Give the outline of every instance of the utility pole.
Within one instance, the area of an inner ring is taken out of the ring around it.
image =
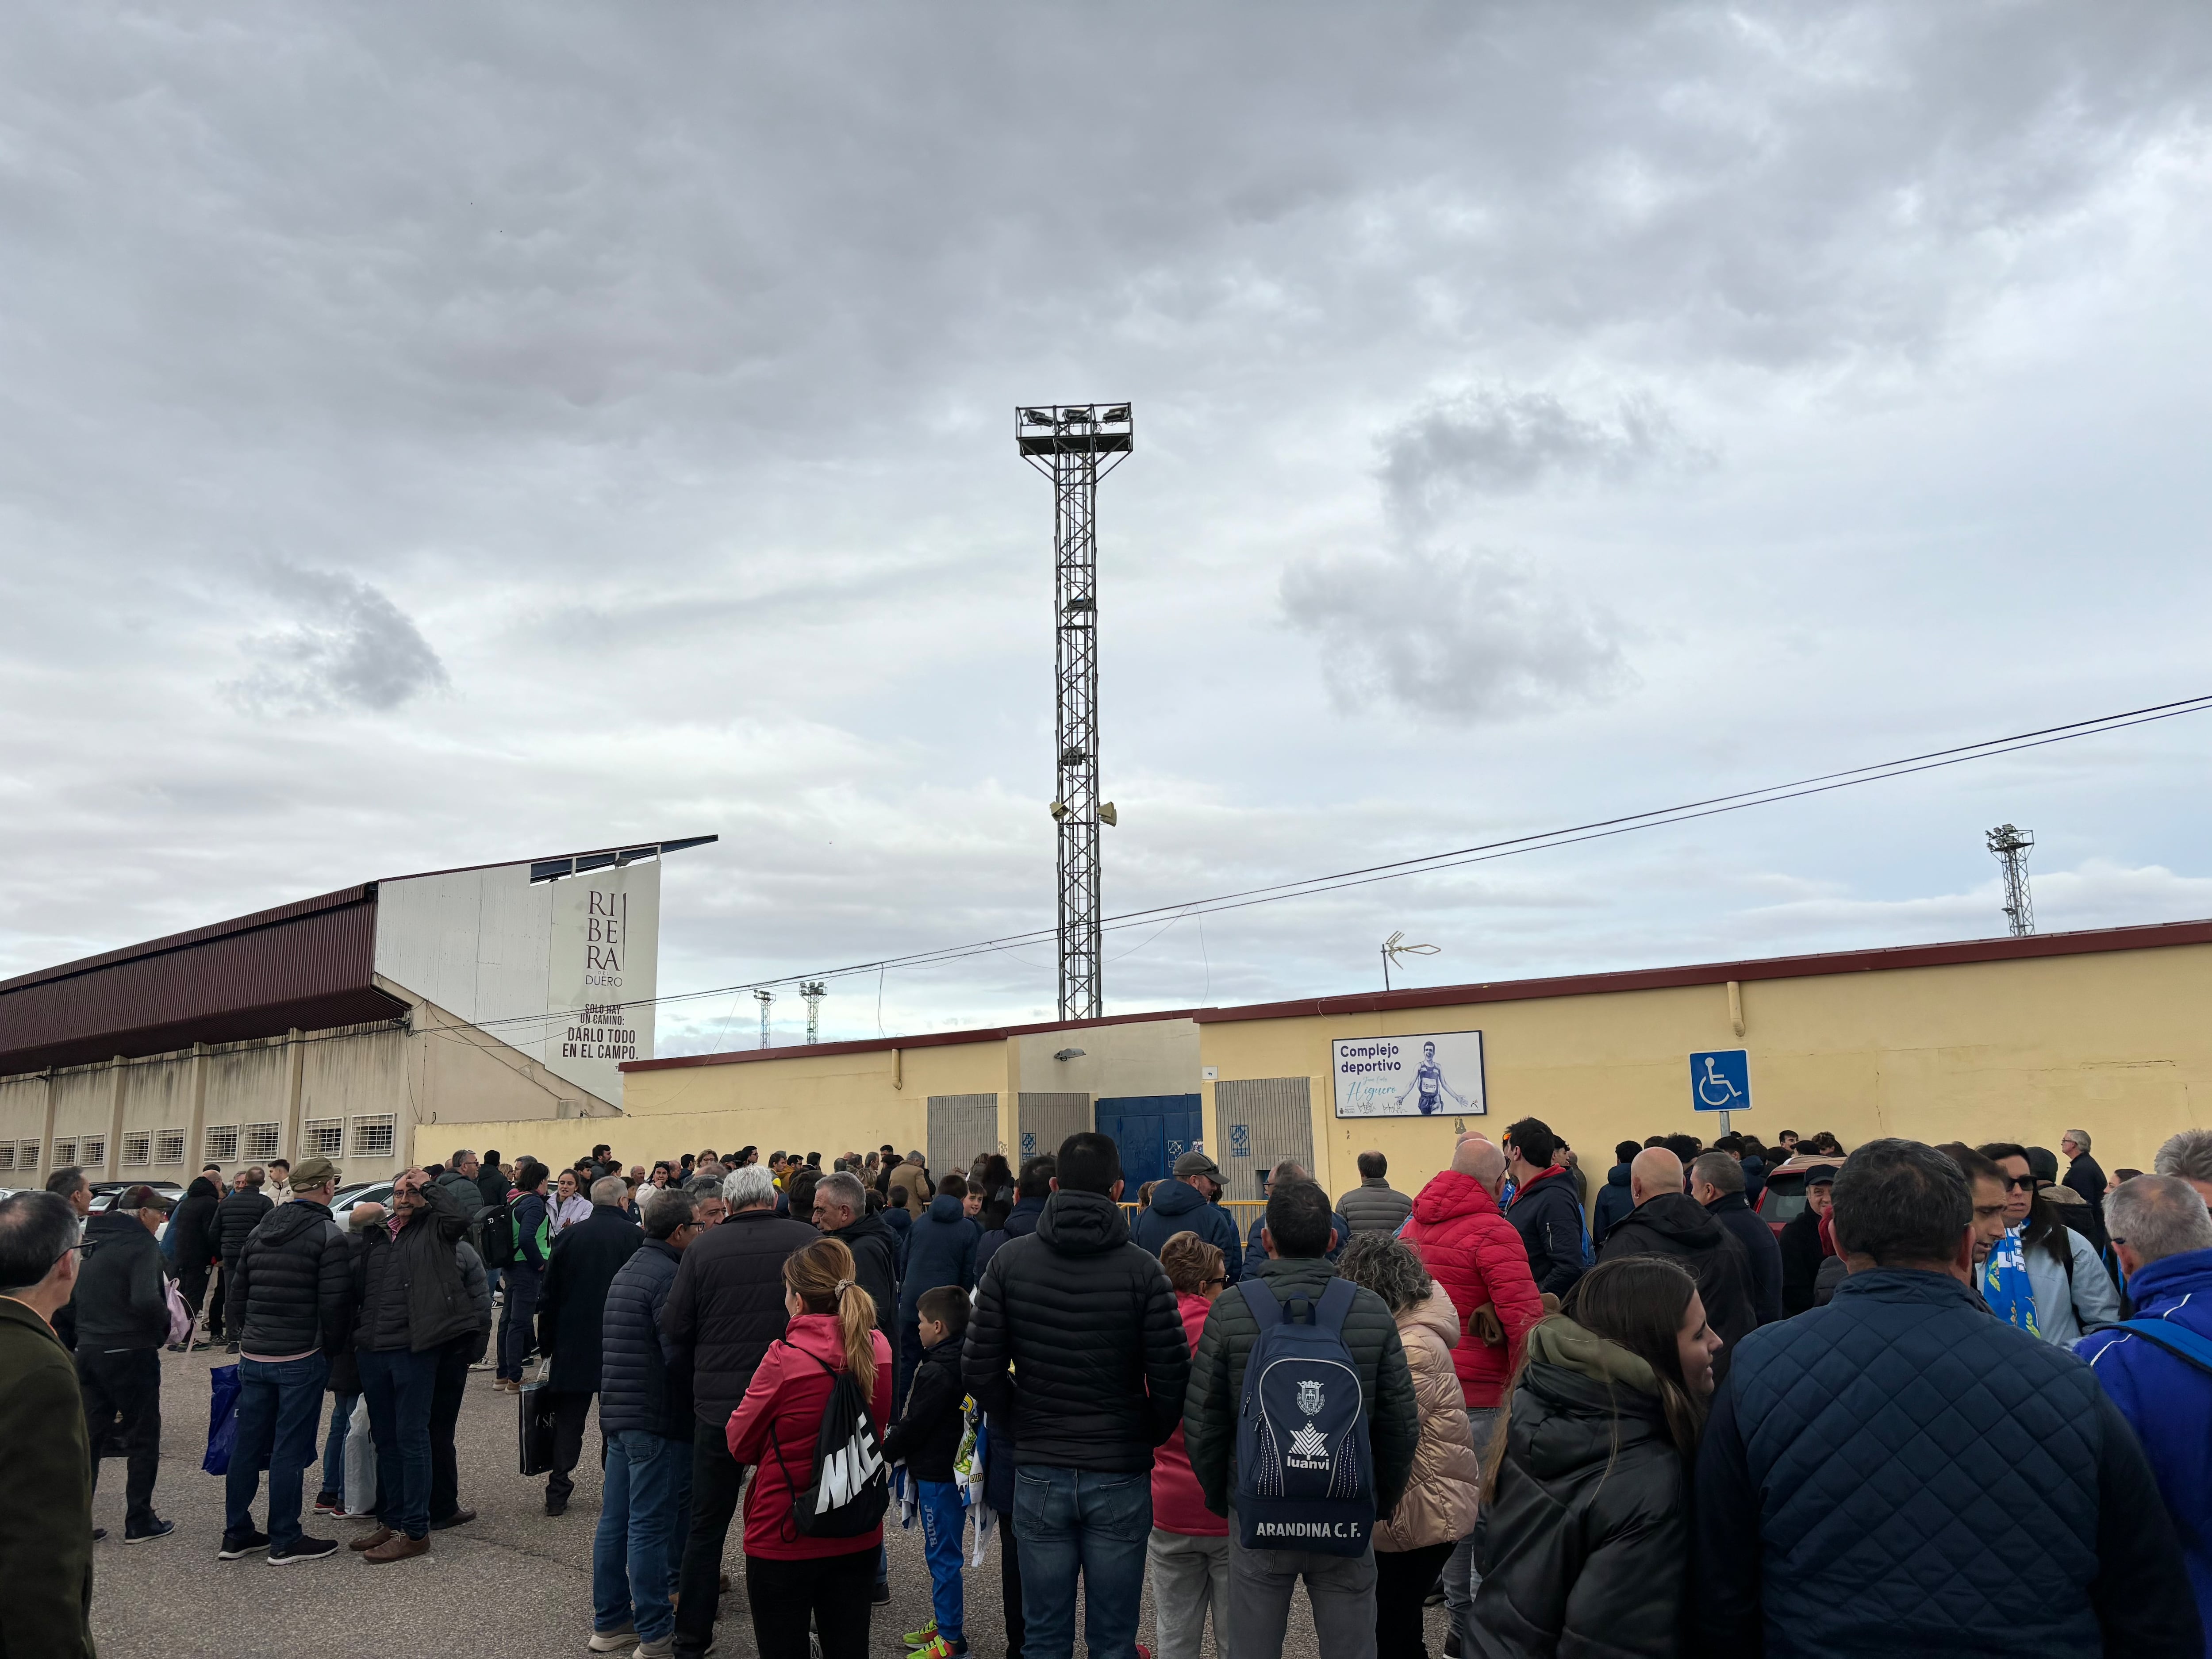
[[[1095,517],[1097,482],[1133,449],[1130,404],[1125,404],[1018,407],[1016,415],[1018,453],[1054,483],[1055,495],[1055,631],[1057,787],[1050,811],[1058,825],[1057,879],[1060,1016],[1064,1019],[1100,1018],[1103,1011],[1099,825],[1117,822],[1114,804],[1099,799],[1098,663]]]
[[[759,1048],[765,1050],[771,1046],[770,1028],[770,1011],[775,1000],[774,992],[765,989],[757,989],[753,994],[759,1006]]]
[[[2027,855],[2034,845],[2033,835],[2007,823],[1988,831],[1986,842],[1990,852],[1998,859],[2002,867],[2005,900],[2003,908],[2011,936],[2027,937],[2035,932],[2031,890],[2027,867]]]
[[[826,994],[826,985],[822,981],[801,981],[799,992],[807,1009],[805,1042],[810,1045],[817,1044],[818,1039],[820,1004]]]

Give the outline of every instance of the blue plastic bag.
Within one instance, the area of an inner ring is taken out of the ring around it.
[[[239,1400],[242,1391],[238,1364],[213,1367],[210,1373],[212,1392],[208,1441],[203,1462],[204,1473],[216,1476],[227,1475],[237,1436]]]

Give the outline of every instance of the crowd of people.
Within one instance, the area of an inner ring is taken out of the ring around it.
[[[434,1532],[466,1524],[453,1438],[472,1370],[517,1401],[549,1517],[567,1512],[595,1401],[604,1476],[593,1540],[590,1652],[705,1656],[738,1578],[761,1655],[857,1659],[890,1593],[884,1527],[920,1526],[933,1617],[905,1643],[927,1659],[967,1653],[966,1587],[995,1551],[1007,1653],[1039,1659],[1090,1653],[1133,1655],[1148,1585],[1158,1659],[1279,1655],[1300,1586],[1324,1656],[1426,1656],[1424,1607],[1447,1608],[1446,1656],[1825,1654],[2203,1655],[2212,1610],[2212,1129],[2172,1136],[2148,1172],[2100,1170],[2082,1130],[2051,1152],[2018,1145],[1664,1137],[1621,1144],[1598,1182],[1542,1121],[1462,1134],[1418,1193],[1397,1191],[1382,1153],[1360,1154],[1358,1185],[1333,1199],[1295,1162],[1270,1170],[1264,1212],[1242,1233],[1202,1150],[1131,1194],[1112,1139],[1085,1132],[1015,1169],[996,1152],[937,1175],[920,1152],[699,1154],[624,1170],[603,1145],[568,1170],[463,1149],[336,1216],[339,1173],[325,1158],[196,1179],[180,1202],[140,1185],[95,1215],[82,1170],[0,1200],[0,1456],[33,1503],[0,1504],[0,1652],[90,1655],[94,1485],[104,1458],[125,1460],[125,1546],[175,1535],[156,1509],[163,1352],[221,1345],[238,1357],[219,1557],[295,1565],[337,1554],[305,1510],[364,1522],[347,1547],[368,1565],[422,1557]],[[1754,1206],[1785,1170],[1803,1206],[1778,1231]]]

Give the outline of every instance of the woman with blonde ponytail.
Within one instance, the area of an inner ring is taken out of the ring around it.
[[[794,1506],[797,1497],[816,1484],[815,1452],[823,1418],[841,1374],[849,1374],[868,1403],[869,1425],[878,1445],[892,1410],[890,1353],[877,1324],[874,1299],[856,1281],[854,1258],[842,1241],[824,1237],[792,1254],[782,1268],[789,1323],[782,1338],[769,1346],[726,1431],[731,1455],[757,1471],[745,1496],[745,1581],[757,1651],[765,1659],[808,1659],[810,1619],[824,1659],[861,1659],[868,1651],[876,1559],[882,1545],[881,1526],[846,1537],[801,1531]]]

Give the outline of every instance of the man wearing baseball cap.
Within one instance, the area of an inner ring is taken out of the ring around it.
[[[125,1543],[133,1545],[159,1540],[174,1532],[176,1523],[156,1516],[151,1500],[159,1466],[161,1432],[161,1351],[168,1340],[170,1322],[161,1255],[154,1236],[172,1207],[168,1198],[142,1184],[124,1190],[110,1210],[90,1217],[86,1225],[84,1258],[75,1297],[77,1326],[76,1361],[88,1427],[94,1487],[103,1457],[121,1456],[126,1460]]]
[[[1204,1151],[1194,1149],[1182,1153],[1173,1166],[1173,1178],[1156,1187],[1150,1207],[1139,1215],[1131,1231],[1132,1241],[1157,1255],[1170,1238],[1184,1231],[1221,1249],[1228,1282],[1234,1284],[1241,1278],[1242,1254],[1237,1228],[1231,1216],[1214,1201],[1225,1187],[1218,1167]]]
[[[236,1438],[227,1478],[227,1514],[219,1559],[236,1559],[264,1549],[270,1563],[283,1565],[319,1559],[336,1551],[336,1541],[306,1536],[300,1527],[303,1472],[313,1460],[330,1359],[350,1338],[355,1299],[351,1250],[330,1208],[338,1172],[327,1158],[311,1155],[291,1171],[291,1200],[259,1221],[240,1248],[233,1290],[240,1328],[240,1394]],[[251,1512],[264,1466],[269,1470],[268,1528],[255,1528]]]

